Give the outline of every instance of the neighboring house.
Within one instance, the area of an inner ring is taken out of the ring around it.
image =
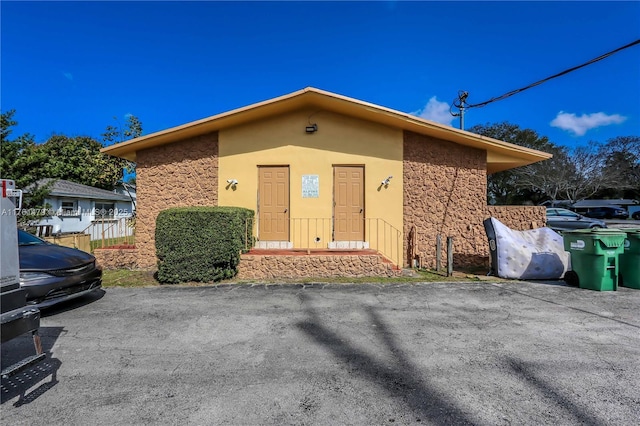
[[[431,268],[436,262],[436,238],[454,237],[455,265],[488,264],[488,244],[482,221],[492,215],[515,229],[542,227],[545,223],[545,207],[505,206],[487,206],[487,174],[522,166],[550,158],[550,154],[515,145],[426,120],[416,116],[313,88],[307,88],[290,94],[106,147],[102,152],[137,162],[136,179],[138,192],[136,242],[138,267],[153,267],[156,263],[154,238],[156,217],[161,210],[171,207],[205,205],[246,207],[256,211],[255,234],[258,247],[269,249],[297,248],[350,249],[370,248],[379,251],[399,266],[417,264]]]
[[[49,214],[38,222],[37,225],[51,225],[50,231],[54,234],[84,232],[88,233],[92,224],[98,223],[108,223],[132,216],[133,206],[131,198],[127,195],[88,186],[65,180],[48,178],[39,180],[36,184],[40,187],[53,182],[50,187],[48,196],[44,200],[49,206]]]
[[[128,183],[118,183],[115,188],[114,192],[128,197],[128,198],[132,203],[132,211],[135,216],[135,209],[137,196],[136,191],[136,185]]]

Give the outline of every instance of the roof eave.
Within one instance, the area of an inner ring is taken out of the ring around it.
[[[283,102],[308,92],[308,88],[282,96],[260,102],[174,127],[102,148],[100,152],[132,161],[136,161],[136,151],[178,141],[183,139],[208,133],[255,119],[263,118],[274,113]],[[287,108],[281,108],[287,111],[293,109],[296,105],[292,105]]]
[[[430,121],[410,114],[401,112],[377,105],[313,88],[306,88],[289,94],[195,121],[103,148],[101,152],[136,162],[136,152],[143,149],[166,144],[191,137],[208,133],[247,122],[290,111],[303,106],[313,106],[402,129],[480,149],[502,156],[511,157],[511,162],[518,167],[551,158],[551,154],[523,147]],[[488,173],[492,173],[510,168],[507,164],[493,164],[489,167],[490,159],[487,158]]]
[[[128,197],[115,196],[103,195],[105,196],[100,196],[85,194],[80,194],[64,192],[60,192],[56,191],[57,192],[52,192],[47,195],[48,197],[67,198],[77,198],[97,200],[120,201],[131,201]]]

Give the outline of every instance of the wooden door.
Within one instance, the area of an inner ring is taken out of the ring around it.
[[[289,241],[289,166],[264,166],[259,168],[259,200],[258,204],[259,218],[259,239],[265,241]]]
[[[334,166],[334,241],[364,241],[364,166]]]

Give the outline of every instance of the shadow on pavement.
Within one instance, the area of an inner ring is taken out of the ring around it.
[[[556,389],[552,387],[550,383],[537,376],[533,368],[525,362],[515,359],[509,357],[505,359],[506,365],[509,366],[518,377],[537,389],[544,396],[569,413],[576,419],[578,424],[598,426],[603,426],[607,424],[586,411]]]
[[[99,289],[92,292],[81,297],[64,302],[59,303],[50,307],[41,309],[41,317],[47,317],[64,312],[76,309],[83,306],[93,303],[98,300],[105,296],[106,291],[102,289]]]
[[[13,405],[17,407],[27,404],[33,401],[57,384],[57,372],[61,365],[61,361],[51,356],[51,350],[56,341],[63,331],[63,327],[40,327],[39,332],[41,338],[42,348],[46,355],[44,360],[14,376],[0,380],[0,403],[3,404],[19,395],[18,399]],[[1,351],[1,360],[2,368],[9,366],[33,354],[34,350],[32,337],[29,333],[2,344]],[[31,388],[46,379],[50,375],[52,380],[41,384],[35,389],[28,392]]]
[[[625,321],[609,316],[590,311],[576,307],[570,306],[566,304],[551,300],[541,297],[536,296],[515,290],[511,288],[494,283],[493,285],[498,287],[506,291],[551,304],[559,306],[579,312],[605,319],[613,321],[629,326],[640,329],[640,326],[629,322]]]
[[[418,418],[417,421],[428,420],[429,423],[445,425],[456,424],[475,424],[476,422],[465,413],[444,395],[432,388],[421,377],[425,373],[417,368],[405,354],[395,339],[393,334],[372,307],[366,307],[367,312],[372,322],[375,326],[377,336],[384,344],[394,358],[393,364],[382,360],[373,353],[366,353],[350,344],[348,335],[339,335],[323,326],[321,318],[315,310],[309,306],[309,296],[301,295],[302,301],[309,318],[305,321],[299,322],[296,326],[318,344],[328,349],[333,355],[349,365],[353,373],[361,375],[382,388],[392,397],[400,397]]]

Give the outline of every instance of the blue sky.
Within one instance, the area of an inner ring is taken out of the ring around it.
[[[460,90],[469,91],[469,103],[479,103],[575,66],[640,38],[640,2],[426,2],[392,1],[366,2],[19,2],[1,1],[1,111],[16,109],[17,133],[32,133],[40,143],[55,133],[100,137],[105,127],[132,114],[141,119],[146,134],[312,86],[401,111],[410,112],[457,127],[457,119],[450,116],[448,106]],[[501,101],[467,111],[464,127],[506,121],[534,130],[560,145],[575,146],[619,136],[640,135],[640,44],[601,61]]]

